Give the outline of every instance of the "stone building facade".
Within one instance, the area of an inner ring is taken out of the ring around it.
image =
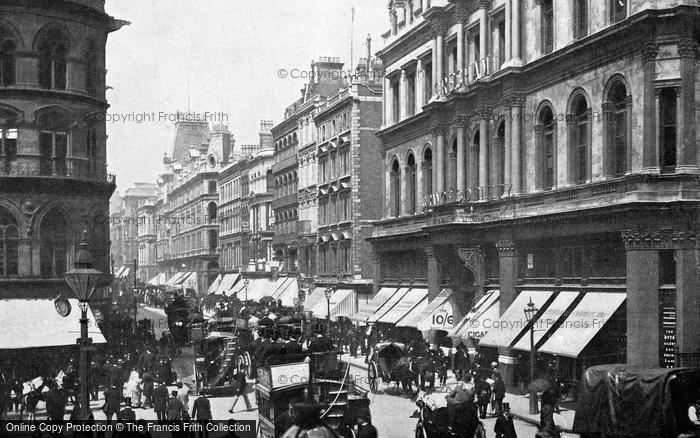
[[[105,94],[105,48],[108,35],[125,24],[105,14],[104,1],[92,0],[34,3],[28,2],[0,2],[0,219],[0,296],[20,298],[55,298],[58,293],[68,297],[73,296],[64,279],[64,273],[72,268],[77,245],[83,239],[87,240],[96,268],[106,273],[110,271],[109,200],[116,187],[115,177],[107,172],[105,114],[108,107]]]
[[[558,315],[576,314],[587,293],[623,294],[624,300],[612,312],[596,341],[568,357],[552,349],[547,357],[556,359],[568,378],[575,379],[588,364],[622,361],[646,366],[673,365],[676,353],[700,352],[696,227],[700,195],[696,124],[700,115],[696,110],[698,9],[694,1],[640,1],[464,0],[402,1],[390,1],[391,30],[384,35],[386,45],[379,55],[386,69],[384,119],[380,134],[384,159],[384,214],[372,232],[375,283],[390,286],[406,280],[427,285],[431,300],[444,288],[453,289],[460,300],[456,318],[465,315],[487,290],[499,291],[499,315],[523,312],[510,307],[523,292],[548,294],[540,310],[548,311],[561,292],[576,291],[581,295]],[[518,380],[528,348],[516,347],[516,340],[479,347],[485,355],[498,362],[511,384]],[[539,349],[555,338],[563,323],[559,319],[535,346]]]

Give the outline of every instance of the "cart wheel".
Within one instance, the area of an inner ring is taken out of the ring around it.
[[[368,375],[369,385],[370,391],[375,395],[378,391],[378,373],[376,365],[374,362],[371,362],[368,368]]]
[[[419,421],[416,426],[415,438],[428,438],[427,435],[425,428],[422,422]]]

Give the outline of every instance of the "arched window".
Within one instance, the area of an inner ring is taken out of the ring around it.
[[[18,275],[19,257],[18,245],[19,243],[19,229],[17,220],[10,212],[5,209],[0,207],[0,278],[5,278]]]
[[[401,176],[400,167],[398,159],[394,159],[391,165],[390,181],[391,195],[391,216],[396,217],[400,216],[401,210]]]
[[[68,113],[55,109],[50,109],[49,111],[37,112],[37,125],[40,130],[39,142],[40,156],[40,174],[47,176],[54,175],[65,176],[67,171],[66,161],[69,132],[71,128],[71,119]]]
[[[207,207],[208,211],[208,215],[210,223],[213,223],[217,218],[217,207],[216,203],[212,202],[210,202]]]
[[[677,93],[675,88],[662,88],[659,94],[659,108],[660,120],[658,120],[660,137],[659,141],[660,155],[660,167],[662,172],[673,172],[677,163],[677,119],[678,115],[677,110]]]
[[[16,78],[15,72],[16,70],[16,45],[14,41],[4,29],[0,29],[0,85],[6,86],[15,84]]]
[[[544,190],[548,190],[553,188],[555,184],[556,167],[555,163],[556,157],[556,124],[553,112],[549,105],[544,105],[540,111],[538,117],[538,124],[535,128],[537,147],[537,177],[536,188]]]
[[[621,78],[615,78],[608,88],[608,92],[603,107],[604,116],[603,118],[605,135],[604,142],[604,176],[621,176],[628,172],[630,164],[631,144],[631,109],[632,99],[627,94],[627,87]]]
[[[590,165],[590,112],[585,96],[581,93],[577,93],[571,102],[570,113],[567,118],[569,141],[569,183],[584,183],[589,180],[591,176]]]
[[[416,167],[416,162],[413,153],[410,153],[407,160],[406,173],[407,194],[408,198],[407,200],[408,204],[408,214],[415,214],[417,210],[416,195],[416,180],[417,176]]]
[[[67,88],[67,58],[68,54],[67,43],[63,35],[59,31],[51,30],[44,35],[39,46],[39,86],[46,89],[56,89],[63,90]]]
[[[85,77],[85,88],[88,93],[93,96],[97,95],[99,82],[98,65],[98,53],[95,44],[91,43],[88,48],[85,58],[85,64],[86,68]]]
[[[68,250],[69,247],[67,238],[70,234],[65,217],[58,209],[53,209],[45,215],[40,224],[39,232],[40,240],[40,268],[41,276],[45,278],[55,278],[62,277],[67,270]]]
[[[17,123],[17,119],[15,114],[8,111],[4,111],[0,110],[0,166],[1,164],[0,172],[10,174],[17,162],[17,142],[18,136]]]
[[[432,151],[430,147],[426,147],[423,153],[423,160],[421,164],[422,172],[423,195],[426,196],[433,194],[432,168],[433,160],[432,155]]]

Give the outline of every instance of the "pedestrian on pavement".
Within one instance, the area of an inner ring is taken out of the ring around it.
[[[104,392],[105,402],[103,409],[106,416],[107,421],[110,422],[113,415],[117,415],[120,410],[120,406],[122,395],[122,391],[116,387],[117,386],[112,385]]]
[[[154,383],[152,374],[149,372],[143,373],[142,386],[142,390],[144,401],[142,406],[144,409],[148,409],[152,407],[153,403],[153,399]]]
[[[496,405],[496,416],[499,418],[503,411],[503,401],[505,397],[506,391],[505,385],[500,373],[495,373],[495,380],[493,386],[493,392]]]
[[[168,400],[168,390],[165,384],[161,383],[154,389],[153,394],[153,404],[154,410],[157,415],[157,420],[161,421],[165,420],[165,413],[167,408]]]
[[[185,409],[189,409],[189,387],[182,382],[178,382],[176,386],[177,386],[178,390],[177,391],[177,396],[185,408]]]
[[[481,419],[485,419],[487,411],[488,406],[491,399],[492,391],[491,385],[484,379],[480,378],[476,386],[477,402],[479,410],[479,415]]]
[[[248,395],[248,383],[246,378],[246,374],[239,368],[233,378],[236,386],[236,391],[235,398],[231,407],[228,413],[234,413],[235,406],[240,398],[243,397],[247,409],[248,411],[252,410],[250,401]]]
[[[497,438],[517,438],[517,434],[515,430],[512,416],[510,414],[510,410],[509,403],[503,403],[503,413],[497,418],[494,429]]]
[[[66,405],[68,401],[68,392],[64,388],[60,388],[54,383],[53,383],[49,392],[45,396],[46,408],[48,419],[52,421],[63,421],[64,419],[66,409]]]
[[[178,397],[178,391],[171,391],[171,397],[168,402],[166,410],[166,419],[169,420],[178,420],[178,421],[183,419],[183,413],[185,410],[184,406]]]
[[[212,419],[211,404],[203,390],[201,390],[198,398],[194,400],[191,415],[191,419],[198,422],[202,427],[198,434],[199,437],[207,438],[209,434],[205,423]]]
[[[141,380],[138,371],[134,370],[131,373],[128,381],[126,385],[125,396],[125,400],[129,406],[133,406],[137,408],[141,406],[141,399],[142,393]]]
[[[136,415],[131,406],[130,400],[125,400],[125,408],[120,411],[117,415],[117,422],[128,422],[132,423],[136,421]]]
[[[276,437],[280,437],[290,428],[294,425],[294,410],[293,405],[299,402],[298,401],[290,400],[288,404],[288,410],[287,410],[276,418],[274,420],[275,429],[276,433]]]
[[[553,414],[554,414],[554,405],[556,401],[556,396],[554,391],[551,387],[542,393],[541,399],[540,420],[540,428],[544,430],[551,431],[555,430],[555,426]]]

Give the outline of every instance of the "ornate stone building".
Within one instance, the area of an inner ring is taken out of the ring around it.
[[[475,345],[491,360],[498,361],[510,383],[517,381],[530,345],[523,310],[529,296],[552,324],[535,337],[541,360],[556,360],[567,378],[575,380],[586,365],[620,361],[649,366],[673,365],[676,353],[700,352],[698,249],[696,238],[700,196],[696,89],[699,76],[696,64],[699,26],[697,1],[585,0],[557,2],[550,0],[442,0],[390,1],[391,30],[385,34],[385,47],[379,54],[386,69],[384,119],[380,133],[384,162],[384,218],[376,223],[371,240],[376,254],[375,277],[378,285],[392,285],[409,280],[427,285],[431,300],[444,289],[452,289],[458,301],[456,321],[471,312],[472,323],[455,327],[455,339]],[[497,292],[493,317],[480,319],[479,299],[491,290]],[[519,329],[488,331],[497,323],[519,323]],[[587,327],[571,328],[579,318]]]
[[[115,176],[107,173],[105,114],[108,107],[105,94],[105,48],[108,35],[125,24],[105,14],[103,0],[77,0],[60,2],[0,1],[0,296],[22,298],[54,298],[60,293],[69,298],[73,295],[64,279],[64,273],[72,268],[78,242],[86,237],[97,270],[110,272],[109,201],[115,189]]]

